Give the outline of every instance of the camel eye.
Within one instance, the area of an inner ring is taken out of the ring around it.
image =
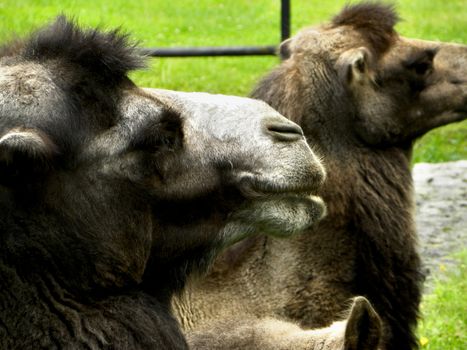
[[[415,65],[415,67],[413,67],[413,70],[419,75],[425,75],[431,68],[431,63],[427,62],[422,62],[420,63]]]
[[[374,83],[377,87],[381,88],[384,87],[384,83],[383,79],[380,75],[376,75],[375,80],[374,78]]]
[[[157,152],[163,150],[175,150],[181,148],[183,143],[183,139],[182,122],[179,114],[172,111],[164,111],[161,117],[144,127],[132,142],[132,148],[135,150],[140,150],[150,152]]]
[[[411,71],[420,76],[424,76],[428,74],[432,70],[433,66],[433,60],[435,55],[437,51],[436,49],[429,49],[418,53],[404,62],[405,68]]]
[[[419,76],[424,76],[428,74],[431,70],[433,66],[432,61],[426,60],[418,60],[413,62],[405,64],[406,69],[407,69]]]

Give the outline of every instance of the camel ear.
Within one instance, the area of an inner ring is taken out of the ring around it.
[[[378,348],[382,333],[382,324],[380,318],[367,299],[363,297],[356,297],[354,300],[347,323],[345,334],[345,343],[344,350],[373,350]]]
[[[31,180],[48,170],[53,156],[56,152],[56,147],[46,134],[36,129],[16,128],[8,131],[0,137],[0,184],[8,186],[13,186],[16,184],[21,184],[25,181]]]
[[[285,40],[280,44],[279,49],[279,56],[281,60],[285,60],[289,58],[290,58],[291,54],[290,46],[292,39],[290,38]]]
[[[366,47],[359,47],[361,48],[347,50],[341,54],[337,61],[337,67],[341,80],[346,84],[352,85],[363,84],[373,79],[372,78],[373,73],[371,68],[373,61],[371,52]]]

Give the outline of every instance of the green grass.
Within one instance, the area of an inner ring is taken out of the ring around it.
[[[467,158],[467,121],[462,121],[464,122],[451,124],[444,127],[433,130],[416,142],[414,150],[413,162],[429,162],[433,163],[442,162],[448,160],[459,160]]]
[[[7,0],[0,2],[0,40],[6,40],[14,32],[21,35],[45,23],[61,12],[74,17],[85,25],[99,25],[106,29],[120,26],[146,47],[217,45],[253,45],[278,44],[280,0],[196,0],[141,0],[137,1],[117,0]],[[189,91],[204,91],[237,95],[247,95],[256,81],[279,62],[275,57],[226,57],[222,58],[187,58],[153,59],[148,70],[133,73],[132,77],[139,85]],[[396,4],[402,19],[397,29],[405,36],[435,40],[452,41],[467,43],[467,21],[465,0],[398,0]],[[435,162],[467,158],[467,124],[463,123],[438,129],[417,143],[414,158],[416,162],[424,161]],[[292,0],[292,33],[296,32],[300,27],[325,21],[338,11],[347,1],[343,0],[313,1],[305,0]]]
[[[443,271],[443,266],[438,272],[433,293],[425,296],[422,305],[422,312],[423,318],[419,325],[419,336],[421,341],[422,349],[431,350],[441,350],[454,349],[458,350],[467,349],[467,250],[465,250],[455,256],[459,263],[459,269]]]

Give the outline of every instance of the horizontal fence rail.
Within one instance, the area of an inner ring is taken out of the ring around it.
[[[171,48],[164,48],[142,49],[143,54],[155,57],[187,57],[210,56],[236,56],[259,55],[275,55],[277,47],[275,46],[228,46],[224,47],[195,47],[177,48],[178,47]]]
[[[225,46],[203,47],[184,47],[162,48],[146,48],[142,49],[142,53],[148,56],[155,57],[189,57],[212,56],[240,56],[263,55],[277,55],[277,45],[269,45],[267,46]],[[290,36],[290,0],[281,0],[281,42]]]

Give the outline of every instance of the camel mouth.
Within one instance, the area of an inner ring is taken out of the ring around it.
[[[236,186],[247,200],[254,202],[261,202],[276,203],[276,205],[288,207],[292,211],[296,211],[297,216],[299,211],[303,210],[308,211],[308,215],[302,215],[308,217],[308,223],[303,226],[308,226],[320,220],[326,213],[326,206],[322,198],[318,195],[318,191],[322,184],[321,181],[316,182],[313,178],[305,181],[293,181],[286,178],[269,178],[258,174],[246,173],[242,173],[238,179]],[[303,208],[298,211],[297,208]]]
[[[236,185],[242,193],[242,194],[248,198],[254,198],[258,197],[262,198],[267,197],[285,196],[306,197],[318,197],[318,191],[322,184],[322,181],[316,181],[316,179],[310,178],[306,179],[306,181],[290,180],[280,177],[275,177],[271,178],[257,174],[247,173],[240,174]]]
[[[448,112],[446,112],[442,115],[446,118],[449,118],[449,123],[454,122],[459,122],[464,120],[467,119],[467,106],[462,106],[464,107]]]
[[[467,116],[467,103],[465,104],[460,107],[455,109],[454,112],[454,113],[462,115]]]
[[[289,237],[292,235],[301,233],[313,226],[323,218],[326,214],[326,207],[322,199],[316,196],[310,195],[282,193],[269,193],[266,195],[248,200],[247,204],[240,213],[233,214],[232,218],[243,217],[243,221],[247,223],[246,228],[255,228],[256,232],[264,233],[272,236],[281,237]]]

